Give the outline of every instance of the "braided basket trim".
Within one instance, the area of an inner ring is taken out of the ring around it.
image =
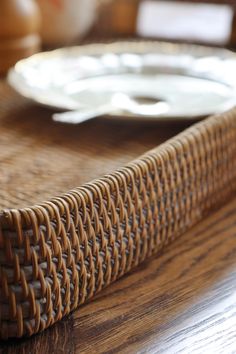
[[[42,204],[18,210],[14,209],[2,211],[0,218],[0,339],[13,337],[29,336],[43,330],[59,320],[96,294],[103,288],[123,275],[196,223],[214,207],[219,205],[236,191],[236,110],[232,110],[224,114],[212,117],[190,128],[158,147],[148,152],[121,169]]]

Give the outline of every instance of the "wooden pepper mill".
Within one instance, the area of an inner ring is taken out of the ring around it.
[[[40,38],[39,34],[40,26],[40,14],[38,6],[33,0],[0,0],[0,74],[4,74],[12,66],[19,60],[35,53],[40,50]]]

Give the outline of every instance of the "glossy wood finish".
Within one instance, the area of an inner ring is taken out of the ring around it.
[[[90,303],[85,305],[66,319],[55,325],[50,329],[30,339],[1,344],[0,354],[24,353],[136,353],[232,353],[236,351],[236,203],[236,198],[227,204],[200,223],[164,250],[163,254],[154,257],[128,275],[105,290]]]

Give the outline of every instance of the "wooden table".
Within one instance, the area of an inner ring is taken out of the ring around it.
[[[162,254],[147,261],[141,266],[131,273],[105,290],[90,303],[85,305],[73,314],[43,333],[30,339],[13,342],[3,343],[0,350],[1,354],[20,353],[41,353],[45,354],[74,353],[182,353],[236,353],[236,197],[230,202],[215,212],[164,250]]]

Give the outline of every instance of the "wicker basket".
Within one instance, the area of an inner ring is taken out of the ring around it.
[[[148,152],[117,171],[44,203],[21,209],[8,209],[0,213],[0,264],[1,274],[0,297],[0,339],[14,337],[29,336],[45,329],[59,320],[99,292],[103,288],[119,278],[200,220],[214,207],[222,203],[236,191],[236,109],[224,114],[212,117],[189,128],[160,146]]]

